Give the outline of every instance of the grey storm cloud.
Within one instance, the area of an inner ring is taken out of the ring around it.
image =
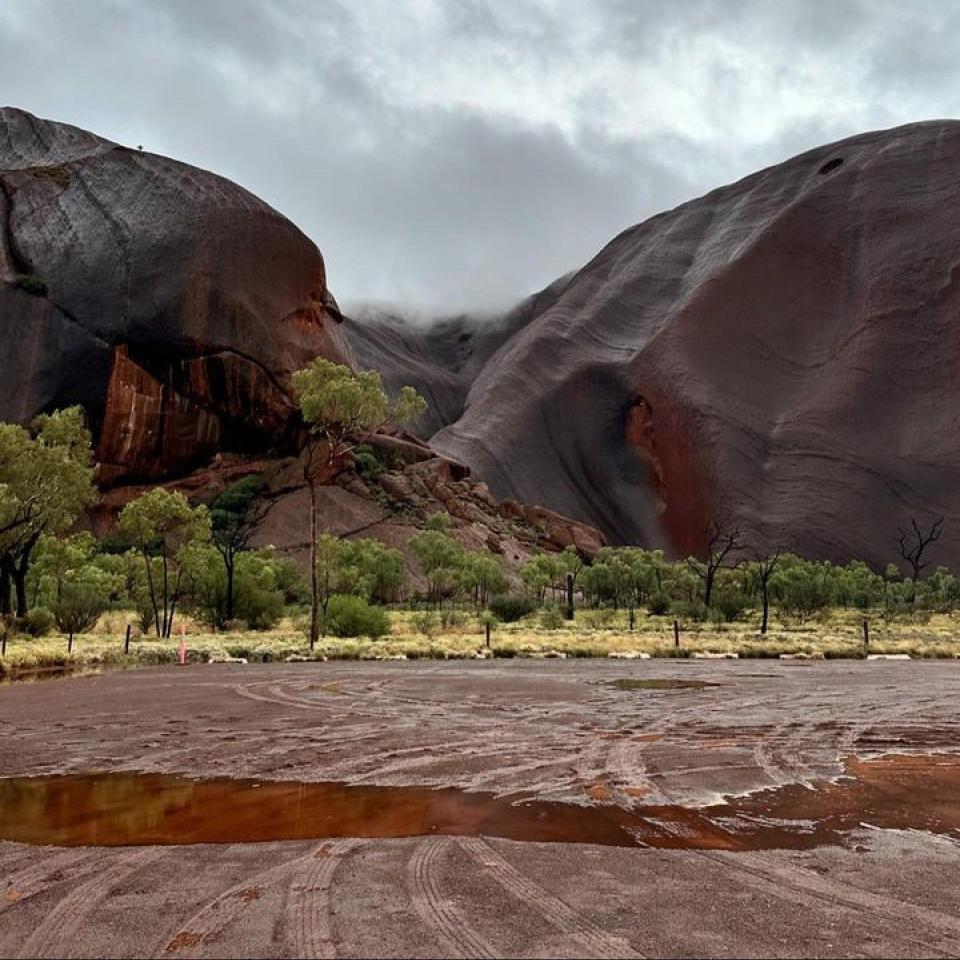
[[[903,4],[876,0],[753,0],[430,2],[266,0],[7,0],[0,8],[0,101],[214,170],[250,188],[296,222],[322,248],[332,289],[345,305],[381,300],[436,311],[503,308],[584,262],[615,234],[651,215],[812,146],[868,129],[960,113],[960,5],[947,0]]]

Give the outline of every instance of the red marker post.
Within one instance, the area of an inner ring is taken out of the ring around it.
[[[179,665],[185,665],[186,659],[185,626],[181,624],[181,632],[179,648]]]

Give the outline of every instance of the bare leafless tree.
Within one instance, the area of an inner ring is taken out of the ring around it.
[[[687,562],[689,566],[700,578],[704,583],[704,603],[708,608],[711,604],[713,589],[718,571],[724,566],[734,570],[743,563],[745,558],[735,556],[742,546],[742,535],[739,527],[730,528],[718,521],[713,521],[706,528],[706,540],[705,559],[688,558]]]
[[[944,517],[940,516],[926,530],[919,525],[915,517],[910,517],[911,531],[905,531],[900,527],[898,541],[901,557],[907,562],[911,570],[912,592],[911,603],[916,597],[916,586],[921,572],[927,565],[922,559],[927,548],[930,544],[939,540],[942,534]]]
[[[778,547],[772,554],[768,552],[755,550],[753,552],[758,587],[761,595],[762,607],[762,620],[760,630],[761,634],[767,634],[769,619],[769,581],[782,556],[782,552]]]

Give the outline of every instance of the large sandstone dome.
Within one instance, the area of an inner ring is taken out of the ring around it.
[[[292,223],[242,188],[218,176],[163,157],[121,146],[69,125],[42,120],[20,110],[3,107],[0,118],[0,420],[27,421],[38,412],[77,402],[84,404],[95,432],[101,480],[148,478],[184,470],[221,450],[260,451],[289,446],[296,423],[295,409],[285,388],[287,375],[320,354],[343,360],[348,355],[318,249]]]
[[[535,309],[482,363],[462,401],[463,410],[430,440],[436,450],[469,464],[497,496],[533,500],[599,527],[615,541],[659,545],[681,555],[700,549],[709,523],[739,526],[755,545],[841,560],[858,556],[880,565],[897,558],[896,529],[911,516],[945,515],[947,532],[933,561],[960,562],[960,122],[936,121],[863,135],[805,153],[628,229]]]

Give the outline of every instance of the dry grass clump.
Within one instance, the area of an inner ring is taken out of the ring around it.
[[[571,657],[607,657],[612,653],[644,653],[652,657],[688,657],[696,653],[736,653],[742,658],[775,658],[787,654],[828,659],[864,657],[862,611],[841,610],[807,623],[775,623],[766,635],[761,635],[753,623],[723,624],[681,623],[680,646],[674,647],[673,618],[636,615],[634,631],[629,630],[626,611],[607,612],[599,618],[580,611],[575,621],[546,627],[536,613],[511,624],[499,624],[493,629],[491,649],[486,649],[484,628],[472,611],[432,612],[390,611],[391,633],[380,640],[323,637],[311,653],[298,620],[288,617],[270,631],[230,631],[214,634],[185,619],[188,660],[195,663],[241,656],[251,662],[280,662],[290,659],[353,659],[358,660],[475,658],[479,656],[528,657],[561,654]],[[133,613],[112,612],[103,616],[92,632],[74,637],[73,651],[68,653],[66,637],[32,638],[18,635],[9,639],[6,657],[0,657],[0,678],[50,669],[176,663],[178,655],[179,629],[170,640],[157,641],[134,630],[129,656],[123,656],[123,639],[127,624],[136,622]],[[960,656],[960,617],[945,614],[889,621],[871,615],[869,653],[907,654],[914,658],[954,658]]]

